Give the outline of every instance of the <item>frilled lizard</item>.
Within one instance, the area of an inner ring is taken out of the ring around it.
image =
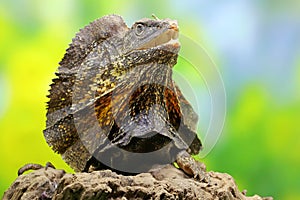
[[[202,146],[196,134],[197,115],[190,104],[183,96],[179,88],[172,79],[172,67],[176,64],[180,45],[178,39],[179,32],[177,22],[169,19],[143,19],[135,22],[130,29],[119,15],[108,15],[94,21],[79,31],[68,48],[61,62],[50,90],[47,117],[47,124],[44,135],[47,142],[55,152],[60,153],[65,161],[76,171],[84,171],[107,168],[126,173],[138,173],[147,171],[158,165],[162,165],[176,162],[181,169],[190,175],[201,178],[202,165],[194,160],[191,155],[198,154]]]

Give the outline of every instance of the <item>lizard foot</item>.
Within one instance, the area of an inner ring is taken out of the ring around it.
[[[50,167],[54,169],[55,169],[54,165],[52,163],[48,162],[47,162],[45,166],[39,165],[41,164],[36,164],[30,163],[25,165],[18,170],[18,176],[22,175],[25,172],[31,170],[37,170],[43,168],[45,168],[46,171],[48,167]]]
[[[209,182],[209,179],[206,173],[206,166],[202,163],[197,161],[189,154],[185,151],[182,151],[177,155],[176,162],[178,165],[180,169],[181,169],[187,174],[192,176],[196,179],[201,180],[199,181]]]

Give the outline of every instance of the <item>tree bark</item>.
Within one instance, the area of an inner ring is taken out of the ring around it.
[[[268,197],[263,198],[257,195],[251,197],[247,197],[244,192],[239,191],[235,182],[231,176],[225,173],[211,172],[204,172],[203,175],[207,177],[202,180],[196,180],[186,175],[180,170],[171,165],[147,173],[143,173],[132,176],[127,176],[115,173],[110,170],[94,171],[90,173],[76,173],[74,174],[66,173],[62,170],[57,170],[49,167],[36,170],[30,173],[19,176],[4,194],[3,199],[28,199],[32,200],[39,199],[69,200],[74,199],[120,199],[124,200],[129,199],[195,199],[212,200],[216,199],[223,200],[270,200],[274,198]]]

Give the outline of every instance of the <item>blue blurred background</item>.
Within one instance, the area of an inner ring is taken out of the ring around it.
[[[90,0],[86,1],[58,0],[35,1],[31,0],[2,0],[0,4],[0,152],[0,196],[5,191],[16,177],[17,170],[24,164],[31,162],[43,164],[50,160],[57,168],[63,168],[70,172],[73,172],[62,160],[60,156],[52,152],[45,142],[42,132],[45,126],[45,106],[47,91],[60,60],[76,32],[91,21],[104,15],[114,13],[122,15],[129,26],[138,19],[151,16],[153,12],[160,18],[178,19],[181,32],[203,46],[217,65],[223,78],[227,95],[227,113],[225,125],[222,134],[213,150],[203,159],[209,170],[231,173],[239,186],[240,190],[247,189],[249,195],[258,194],[264,196],[272,196],[276,199],[294,200],[300,198],[300,130],[299,126],[300,116],[300,1],[296,0],[230,0],[226,1],[190,0],[182,1],[178,0],[152,1],[125,0],[121,1],[114,0],[106,1]],[[175,69],[184,70],[184,67],[176,66]]]

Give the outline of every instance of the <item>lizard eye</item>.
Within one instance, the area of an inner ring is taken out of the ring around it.
[[[136,35],[141,35],[144,31],[145,28],[143,24],[137,24],[135,31]]]

